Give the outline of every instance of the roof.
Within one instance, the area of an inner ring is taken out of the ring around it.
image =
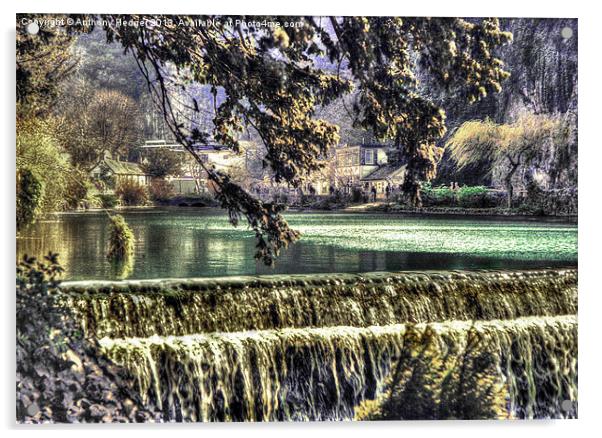
[[[389,148],[392,146],[388,144],[370,143],[363,143],[356,146],[358,146],[365,148]]]
[[[341,145],[337,146],[337,150],[345,149],[350,148],[355,148],[376,149],[386,149],[391,148],[391,145],[386,144],[366,143],[363,143],[359,144],[349,144]]]
[[[161,143],[158,141],[151,142],[147,142],[139,148],[143,149],[166,149],[179,152],[186,152],[186,149],[180,144],[175,143],[173,144]],[[219,145],[215,144],[198,144],[191,147],[198,152],[232,152],[232,149],[226,146]],[[241,141],[240,143],[245,143]]]
[[[406,165],[399,166],[387,165],[383,165],[370,174],[362,178],[362,180],[366,181],[383,180],[397,176],[400,172],[405,170]]]
[[[142,176],[146,175],[146,174],[137,163],[119,161],[107,158],[103,160],[107,166],[114,174],[127,175],[138,175]]]

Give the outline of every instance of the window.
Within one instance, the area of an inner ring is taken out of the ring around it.
[[[365,159],[364,161],[366,165],[371,165],[375,164],[375,155],[374,151],[370,150],[366,150],[365,153]]]

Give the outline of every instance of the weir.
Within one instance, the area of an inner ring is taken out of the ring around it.
[[[128,370],[135,386],[146,404],[161,408],[165,421],[266,421],[289,420],[350,420],[361,401],[377,398],[402,354],[415,353],[416,346],[434,342],[442,354],[459,355],[467,345],[468,334],[472,328],[482,335],[477,348],[494,362],[496,377],[504,391],[509,416],[515,418],[571,418],[577,416],[577,269],[547,269],[531,271],[464,271],[235,277],[216,279],[178,279],[111,282],[74,282],[61,284],[63,303],[71,309],[88,337],[99,339],[102,353]],[[420,342],[408,342],[408,333],[419,333]]]
[[[293,329],[205,334],[177,337],[153,337],[145,339],[102,339],[101,344],[108,357],[127,368],[136,378],[139,391],[148,403],[162,407],[166,420],[185,421],[348,420],[353,418],[355,408],[363,399],[375,397],[392,365],[404,347],[404,324],[368,328],[334,327],[326,329]],[[542,317],[533,317],[507,321],[485,321],[476,323],[473,327],[484,335],[483,348],[493,356],[507,390],[509,409],[515,418],[560,418],[576,416],[575,410],[563,408],[563,401],[577,401],[577,324],[575,316]],[[462,351],[471,322],[453,322],[428,324],[440,345]],[[426,333],[427,324],[416,326],[421,333]]]
[[[313,327],[387,325],[410,322],[419,323],[452,320],[510,319],[535,315],[548,316],[577,313],[577,271],[573,269],[561,270],[471,272],[467,271],[418,273],[388,273],[234,277],[216,279],[154,280],[112,282],[71,282],[62,284],[66,305],[73,310],[87,336],[99,337],[120,337],[179,336],[198,333]]]

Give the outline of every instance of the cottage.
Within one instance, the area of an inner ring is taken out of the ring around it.
[[[376,170],[382,165],[387,164],[387,151],[389,147],[385,145],[371,144],[364,144],[360,145],[347,145],[337,148],[336,153],[336,177],[338,185],[343,186],[358,186],[361,180]]]
[[[141,185],[148,185],[150,181],[150,176],[144,172],[138,163],[116,160],[109,158],[104,158],[102,162],[95,167],[91,172],[91,176],[96,179],[105,180],[109,178],[113,180],[115,187],[124,182],[135,182]]]
[[[373,187],[375,190],[377,199],[387,198],[392,192],[397,190],[403,184],[407,165],[395,166],[386,164],[382,166],[373,172],[361,179],[364,191],[368,193],[373,193]]]
[[[181,145],[177,144],[169,144],[164,140],[151,140],[146,142],[141,147],[142,150],[154,149],[163,149],[183,154],[184,158],[184,163],[181,174],[177,175],[168,175],[165,179],[172,187],[177,194],[185,194],[202,193],[210,190],[211,184],[208,180],[206,173],[191,154]],[[195,150],[197,155],[204,164],[216,170],[232,174],[240,173],[240,169],[245,167],[246,155],[233,152],[230,148],[214,144],[204,144],[195,146]],[[248,147],[248,142],[240,142],[240,146],[243,151]]]

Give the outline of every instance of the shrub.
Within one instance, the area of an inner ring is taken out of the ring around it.
[[[133,232],[122,215],[114,215],[110,217],[110,226],[109,249],[107,255],[108,258],[114,260],[124,260],[133,256],[135,239]]]
[[[133,379],[121,368],[103,358],[99,351],[98,341],[84,339],[80,329],[74,321],[68,308],[61,303],[60,278],[63,270],[59,263],[57,254],[49,253],[42,262],[26,255],[17,266],[16,287],[16,421],[26,423],[69,422],[135,422],[159,420],[161,414],[144,409],[140,396],[133,391]]]
[[[40,200],[39,209],[40,213],[59,211],[65,208],[65,200],[69,192],[68,183],[73,177],[74,168],[70,164],[61,149],[55,135],[57,128],[54,122],[35,118],[17,119],[16,156],[16,163],[17,175],[27,170],[33,173],[42,184],[44,189]]]
[[[319,210],[336,210],[341,209],[346,207],[348,203],[348,199],[339,192],[337,192],[332,195],[319,199],[310,205],[309,208]]]
[[[17,231],[21,230],[33,222],[40,213],[42,200],[44,192],[44,184],[30,169],[23,169],[18,173],[16,203],[16,221]]]
[[[151,200],[159,202],[164,202],[174,197],[175,196],[175,192],[171,184],[163,179],[153,179],[150,185],[149,189]]]
[[[578,209],[578,192],[576,188],[571,188],[544,190],[539,187],[536,183],[532,182],[527,185],[527,196],[519,206],[519,210],[528,213],[538,215],[577,215]]]
[[[448,187],[443,186],[434,188],[428,183],[422,185],[421,195],[423,206],[427,207],[442,206],[451,206],[455,205],[456,201],[456,193]]]
[[[492,191],[483,186],[466,186],[458,189],[458,205],[464,208],[491,208],[501,206],[504,200],[504,193]]]
[[[148,199],[147,189],[142,185],[135,181],[126,180],[118,184],[115,194],[121,199],[121,203],[126,206],[131,206],[142,205],[146,203]]]
[[[354,203],[366,202],[366,198],[364,193],[361,188],[357,187],[353,187],[352,189],[351,196],[351,202]]]
[[[504,204],[505,192],[490,190],[483,186],[466,186],[462,187],[457,190],[453,190],[446,186],[433,187],[428,183],[423,184],[421,194],[424,207],[453,207],[458,206],[464,208],[492,208],[500,206]]]
[[[101,208],[108,209],[113,208],[117,206],[119,202],[119,198],[114,194],[101,194],[97,195],[99,199]]]
[[[92,204],[97,203],[95,198],[92,194],[94,187],[86,172],[80,170],[74,169],[71,174],[71,176],[67,181],[65,196],[65,206],[70,209],[74,209],[82,207],[87,208]]]

